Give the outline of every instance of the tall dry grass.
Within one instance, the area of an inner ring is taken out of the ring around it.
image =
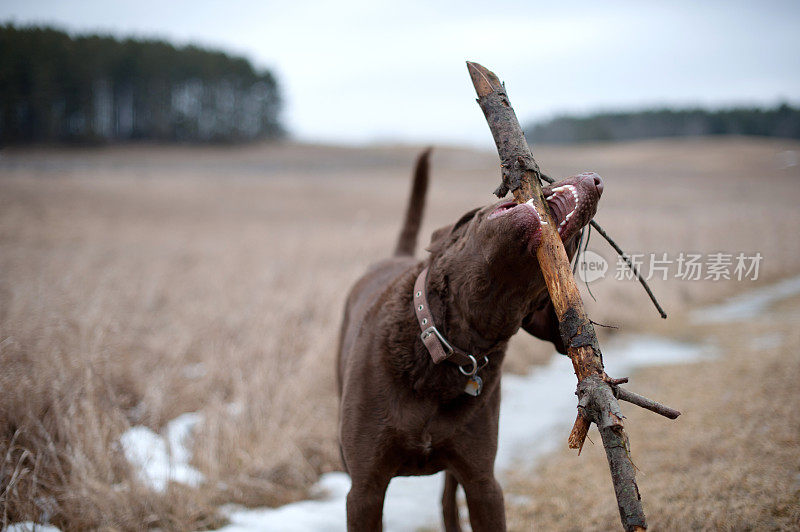
[[[338,467],[333,361],[341,309],[347,289],[369,263],[391,252],[403,210],[415,147],[346,148],[277,145],[222,149],[139,147],[73,151],[4,151],[0,163],[0,504],[3,524],[25,519],[47,520],[65,529],[162,527],[168,529],[196,529],[218,523],[214,508],[221,503],[276,504],[300,497],[319,473]],[[559,176],[593,168],[607,179],[598,220],[627,248],[636,251],[719,250],[763,252],[762,279],[800,270],[797,246],[786,240],[798,222],[798,168],[780,168],[780,151],[800,149],[798,143],[736,139],[639,143],[536,150],[544,167]],[[193,463],[207,479],[197,489],[172,483],[164,494],[148,490],[125,460],[117,438],[132,425],[142,424],[157,430],[179,413],[198,410],[204,419],[195,432]],[[432,187],[422,240],[436,227],[454,221],[465,210],[489,201],[498,175],[494,153],[443,148],[434,154]],[[595,320],[624,324],[630,331],[661,326],[643,295],[634,284],[605,280],[592,286],[599,302],[588,305]],[[736,283],[683,283],[671,281],[653,287],[672,313],[741,289]],[[507,369],[521,370],[550,353],[548,347],[522,336],[512,343]],[[605,249],[595,237],[592,249]]]

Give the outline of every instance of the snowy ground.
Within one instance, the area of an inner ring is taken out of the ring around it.
[[[203,474],[189,465],[191,454],[188,448],[192,431],[202,418],[199,413],[184,413],[168,423],[164,437],[144,426],[133,426],[121,436],[120,441],[128,461],[139,468],[139,477],[154,490],[162,492],[166,489],[168,482],[172,481],[196,486],[203,481]]]
[[[716,323],[746,320],[765,310],[774,303],[800,294],[800,276],[795,276],[771,285],[733,297],[721,304],[695,310],[690,315],[692,322],[697,324]]]

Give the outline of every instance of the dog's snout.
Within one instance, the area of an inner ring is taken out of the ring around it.
[[[581,175],[585,181],[593,184],[597,191],[598,195],[601,195],[603,191],[604,185],[602,178],[597,174],[593,172],[586,172]]]

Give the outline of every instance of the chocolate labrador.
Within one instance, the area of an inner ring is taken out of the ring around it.
[[[417,161],[405,223],[393,256],[374,265],[356,283],[347,298],[338,351],[338,385],[341,398],[339,436],[343,463],[353,482],[346,502],[348,530],[381,530],[384,493],[394,476],[427,475],[446,470],[442,503],[445,530],[460,530],[455,494],[458,484],[464,488],[472,528],[475,532],[505,530],[505,514],[502,491],[493,473],[497,445],[501,368],[508,341],[520,328],[539,338],[553,343],[558,351],[564,353],[557,322],[535,254],[543,221],[533,205],[502,201],[466,212],[456,223],[433,232],[427,258],[422,261],[413,258],[428,181],[429,149]],[[601,178],[593,173],[582,173],[543,189],[570,257],[576,252],[576,235],[594,216],[603,187]]]

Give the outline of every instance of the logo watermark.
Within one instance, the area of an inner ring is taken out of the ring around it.
[[[763,258],[760,252],[754,254],[717,252],[704,254],[682,252],[672,256],[665,252],[663,253],[636,253],[627,255],[631,263],[641,274],[645,280],[658,279],[664,280],[673,279],[689,281],[708,280],[712,281],[731,280],[743,281],[747,280],[754,281],[758,279],[760,266]],[[587,250],[578,257],[576,273],[581,281],[589,283],[605,278],[609,268],[609,263],[604,257],[591,250]],[[636,276],[623,258],[617,256],[614,274],[614,280],[635,280]]]
[[[578,258],[577,267],[577,275],[581,281],[588,283],[604,278],[609,266],[607,261],[599,254],[591,250],[587,250]]]

